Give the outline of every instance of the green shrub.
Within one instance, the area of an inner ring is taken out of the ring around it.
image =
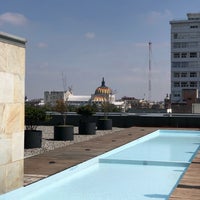
[[[41,124],[39,123],[46,120],[46,113],[44,108],[42,107],[32,105],[28,104],[26,104],[25,107],[25,120],[26,130],[36,130],[38,125]]]
[[[68,110],[67,104],[63,101],[65,100],[60,99],[62,100],[57,100],[54,110],[58,112],[62,115],[63,119],[63,125],[66,125],[66,120],[67,116],[66,113]]]
[[[77,109],[77,113],[81,115],[88,116],[90,116],[94,114],[95,113],[95,109],[94,106],[93,106],[89,104],[88,105],[82,106]]]

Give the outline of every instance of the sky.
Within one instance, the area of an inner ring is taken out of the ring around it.
[[[5,32],[27,39],[26,50],[26,65],[25,94],[29,99],[44,98],[44,91],[65,91],[68,87],[72,88],[74,95],[90,95],[94,93],[96,88],[101,85],[102,78],[104,77],[106,85],[112,89],[118,99],[124,96],[133,97],[141,99],[148,99],[154,101],[162,101],[170,91],[170,20],[187,19],[186,13],[200,12],[200,0],[89,0],[0,0],[0,32]],[[149,42],[151,42],[151,71],[149,74]],[[151,84],[151,90],[149,90],[149,81]]]

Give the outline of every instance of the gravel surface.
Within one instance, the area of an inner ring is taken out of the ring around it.
[[[123,130],[123,128],[119,128],[113,127],[113,129],[111,130],[97,130],[95,135],[79,135],[78,132],[78,127],[74,127],[74,140],[72,141],[56,141],[52,139],[54,138],[53,133],[54,127],[52,126],[40,126],[36,129],[38,130],[42,130],[42,148],[26,149],[24,151],[24,156],[25,158],[29,157],[46,152],[51,150],[69,145],[80,142],[89,140],[96,137],[103,136],[103,135],[112,133],[118,131]]]

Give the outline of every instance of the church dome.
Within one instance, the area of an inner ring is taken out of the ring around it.
[[[95,95],[93,99],[94,102],[107,102],[107,98],[105,96],[99,95]]]
[[[95,91],[95,95],[99,95],[98,94],[102,95],[106,94],[104,95],[110,95],[112,92],[112,90],[108,87],[105,85],[105,82],[103,77],[101,86],[96,89]]]

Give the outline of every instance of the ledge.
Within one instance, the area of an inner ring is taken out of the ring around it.
[[[7,33],[1,32],[0,33],[0,41],[3,42],[4,42],[15,45],[22,47],[25,47],[25,45],[27,41],[26,39],[12,35]]]

